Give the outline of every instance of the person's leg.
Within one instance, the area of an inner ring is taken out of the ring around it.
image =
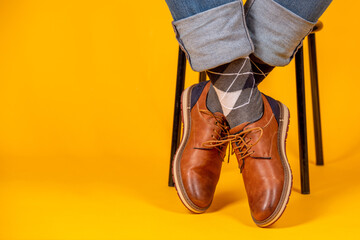
[[[180,199],[189,210],[199,213],[204,212],[211,204],[216,185],[220,175],[221,163],[225,155],[226,143],[221,142],[228,134],[228,127],[223,113],[222,106],[223,100],[229,101],[227,95],[231,95],[230,109],[237,102],[246,103],[251,95],[249,89],[254,86],[253,79],[248,80],[249,73],[244,75],[244,71],[251,72],[249,60],[245,60],[253,50],[253,46],[245,24],[245,18],[242,1],[235,0],[166,0],[174,19],[173,25],[178,42],[185,53],[192,68],[196,71],[204,71],[212,68],[210,76],[212,84],[208,82],[196,84],[185,90],[182,95],[182,113],[184,125],[183,137],[174,159],[173,172],[174,180]],[[241,88],[246,88],[246,101],[237,101],[241,92]],[[216,90],[223,94],[224,99],[219,99]],[[231,76],[223,75],[224,70]],[[260,96],[254,92],[253,96]],[[232,85],[236,86],[233,91]]]
[[[333,0],[320,0],[316,1],[310,0],[248,0],[245,5],[246,20],[249,30],[252,39],[255,47],[255,51],[250,57],[252,60],[254,72],[260,74],[255,74],[256,82],[261,82],[270,71],[276,66],[283,66],[288,64],[294,56],[302,41],[307,35]]]
[[[174,21],[176,21],[187,18],[206,11],[235,1],[236,0],[165,0],[167,4],[172,16]]]
[[[243,122],[256,120],[260,118],[262,114],[262,100],[261,95],[256,86],[248,56],[254,50],[244,21],[243,6],[241,1],[225,0],[218,1],[210,0],[166,0],[175,21],[173,23],[177,36],[179,42],[185,52],[193,69],[200,71],[206,70],[212,84],[207,97],[207,106],[212,113],[219,112],[224,114],[231,127],[235,127]]]
[[[246,57],[253,52],[253,46],[249,34],[245,25],[245,19],[242,2],[238,0],[166,0],[171,13],[174,18],[173,25],[177,40],[185,53],[193,70],[200,72],[225,64],[240,58]]]
[[[259,120],[242,124],[231,129],[229,137],[232,141],[232,145],[241,169],[252,217],[255,223],[261,227],[269,226],[279,219],[286,207],[291,192],[292,176],[285,149],[287,132],[289,121],[289,111],[285,105],[263,94],[263,115]],[[260,66],[266,74],[275,66],[283,66],[289,63],[303,39],[312,29],[318,18],[327,6],[329,1],[317,1],[317,4],[307,0],[297,1],[291,1],[303,5],[297,8],[292,7],[289,0],[270,0],[248,0],[246,4],[246,16],[247,24],[255,49],[251,57],[255,67],[254,70]],[[281,1],[286,7],[275,1]],[[319,6],[319,2],[324,4]],[[291,6],[291,10],[286,8]]]
[[[213,112],[222,112],[225,116],[231,128],[233,128],[244,122],[251,122],[259,119],[263,112],[263,102],[261,96],[261,94],[256,85],[250,60],[247,56],[247,58],[241,58],[213,69],[207,70],[207,73],[213,85],[209,92],[207,102],[208,108]]]
[[[294,0],[273,0],[278,3],[285,8],[304,19],[310,22],[316,23],[320,17],[325,11],[332,1],[333,0],[300,0],[302,1]]]

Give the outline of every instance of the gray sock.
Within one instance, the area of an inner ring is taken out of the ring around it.
[[[257,120],[262,116],[263,110],[263,103],[261,94],[256,85],[249,58],[243,58],[207,71],[207,73],[212,83],[212,87],[208,93],[207,102],[207,106],[211,112],[222,112],[225,116],[231,128],[239,125],[245,122],[252,122]]]
[[[222,109],[221,104],[217,96],[217,92],[216,94],[213,84],[211,84],[210,87],[207,97],[207,101],[206,104],[209,110],[213,113],[218,112],[223,113]]]

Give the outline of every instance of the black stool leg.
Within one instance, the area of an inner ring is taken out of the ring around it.
[[[181,96],[182,92],[184,89],[185,78],[186,64],[186,58],[184,52],[179,48],[178,60],[177,75],[176,86],[175,99],[174,114],[173,121],[172,144],[171,149],[170,164],[169,171],[168,186],[173,187],[174,185],[173,179],[172,176],[172,168],[173,158],[175,154],[180,141],[181,121]]]
[[[311,79],[312,101],[313,109],[314,133],[315,138],[316,156],[316,165],[324,165],[323,152],[322,136],[321,123],[320,113],[319,92],[318,83],[317,60],[316,51],[315,34],[313,33],[308,36],[309,54],[310,69]]]
[[[301,181],[301,194],[309,194],[310,192],[309,176],[308,155],[307,137],[306,118],[305,92],[304,75],[303,49],[302,47],[301,47],[296,54],[295,58],[296,70],[297,99],[298,116],[299,148],[300,161]]]
[[[199,82],[203,82],[206,81],[206,73],[204,72],[200,72],[199,77]]]

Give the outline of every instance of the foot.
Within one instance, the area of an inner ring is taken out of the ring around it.
[[[284,104],[269,97],[262,95],[264,106],[264,112],[262,117],[257,121],[250,123],[244,123],[230,130],[230,134],[228,138],[231,139],[233,149],[236,155],[243,178],[247,194],[252,217],[255,223],[261,227],[266,227],[276,222],[281,216],[284,211],[290,196],[292,183],[292,176],[290,167],[286,155],[285,146],[289,121],[289,113],[288,109]]]
[[[191,211],[195,213],[202,213],[208,209],[212,201],[217,183],[219,178],[222,164],[225,154],[227,143],[212,144],[227,136],[229,127],[223,114],[217,112],[213,113],[209,111],[206,105],[206,100],[211,82],[203,82],[192,86],[183,91],[182,98],[183,136],[180,144],[173,161],[173,175],[176,189],[183,204]]]

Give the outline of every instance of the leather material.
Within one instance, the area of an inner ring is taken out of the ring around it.
[[[284,170],[278,148],[278,123],[272,111],[272,109],[266,97],[262,95],[264,106],[264,114],[259,120],[253,123],[244,123],[230,130],[230,134],[236,134],[243,131],[254,129],[244,136],[244,139],[251,148],[247,151],[251,154],[242,160],[240,150],[235,148],[240,146],[234,140],[232,144],[239,162],[239,166],[243,166],[242,170],[242,174],[247,194],[252,216],[255,221],[263,221],[270,217],[274,212],[278,205],[283,191],[284,181]]]
[[[205,86],[209,83],[205,81],[197,84],[192,88],[191,93],[191,103],[190,108],[191,110],[198,101],[201,95],[205,87]]]
[[[219,123],[226,123],[225,117],[221,113],[207,114],[203,110],[208,110],[206,106],[206,99],[210,86],[210,82],[208,82],[200,96],[197,102],[191,110],[191,125],[190,136],[182,154],[180,166],[182,183],[188,197],[198,208],[208,208],[212,201],[219,178],[223,159],[224,159],[227,143],[218,148],[205,148],[203,143],[210,140],[218,139],[222,136],[225,136],[223,130],[219,127]]]

